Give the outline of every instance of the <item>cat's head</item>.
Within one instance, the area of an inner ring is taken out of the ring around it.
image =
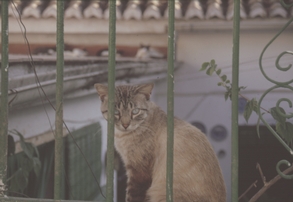
[[[140,124],[144,122],[148,115],[150,103],[149,98],[150,100],[150,95],[154,85],[152,84],[143,84],[141,85],[126,85],[116,86],[115,91],[115,113],[114,111],[115,119],[115,129],[123,133],[127,133],[134,130],[138,128]],[[102,102],[101,105],[101,111],[103,115],[106,120],[108,119],[108,87],[102,84],[95,84],[95,87],[99,95]]]

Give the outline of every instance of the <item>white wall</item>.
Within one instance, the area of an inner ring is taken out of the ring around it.
[[[15,129],[24,135],[25,138],[29,138],[52,130],[55,124],[55,112],[49,104],[45,104],[28,108],[13,110],[9,111],[9,130]],[[75,130],[98,121],[102,120],[102,116],[99,108],[100,102],[98,97],[95,93],[88,95],[84,96],[70,99],[64,99],[64,119],[66,123],[70,130]]]

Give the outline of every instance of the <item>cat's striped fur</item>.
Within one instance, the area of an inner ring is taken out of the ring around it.
[[[128,178],[126,202],[166,202],[166,150],[167,128],[166,124],[167,118],[166,113],[149,100],[151,92],[153,88],[153,84],[142,84],[144,85],[121,86],[117,86],[115,90],[115,146],[122,158],[125,166]],[[189,124],[179,119],[174,118],[174,176],[173,178],[174,202],[226,202],[226,191],[222,175],[218,161],[209,142],[205,136],[200,130]],[[107,87],[101,84],[94,84],[102,101],[101,110],[106,120],[107,118],[107,108],[108,104]]]

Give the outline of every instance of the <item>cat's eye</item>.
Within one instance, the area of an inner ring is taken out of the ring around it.
[[[114,114],[117,115],[121,114],[120,113],[116,108]]]
[[[140,111],[140,109],[136,108],[132,110],[132,114],[135,115],[137,115]]]

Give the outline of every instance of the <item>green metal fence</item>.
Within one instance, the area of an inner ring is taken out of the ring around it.
[[[59,155],[55,155],[54,184],[54,199],[58,200],[62,199],[62,190],[63,168],[64,163],[63,160],[63,150],[64,152],[63,143],[63,80],[64,54],[63,56],[64,48],[64,1],[57,1],[57,37],[56,41],[57,47],[56,46],[57,55],[57,61],[56,65],[57,69],[56,82],[56,111],[55,116],[56,114],[55,123],[55,154]]]
[[[8,1],[1,1],[1,29],[2,27],[1,36],[2,49],[1,54],[1,104],[0,109],[1,107],[0,114],[0,156],[0,197],[4,196],[4,192],[6,183],[7,163],[7,140],[8,134],[7,136],[8,130],[8,78],[9,62],[8,53],[9,55],[8,44]]]
[[[113,162],[114,156],[114,124],[115,96],[114,92],[115,88],[115,71],[116,41],[116,1],[109,1],[109,12],[110,10],[109,17],[109,51],[108,74],[108,111],[108,131],[107,138],[108,136],[107,145],[107,182],[106,197],[106,201],[109,202],[113,201],[113,195],[114,197],[113,190],[114,168],[114,160]]]
[[[57,46],[57,67],[56,112],[56,131],[56,142],[55,153],[61,155],[55,155],[55,172],[54,197],[57,201],[61,199],[62,169],[63,139],[62,141],[63,131],[62,129],[63,125],[63,72],[64,60],[63,56],[64,44],[63,33],[64,17],[64,1],[57,1],[57,38],[56,42]],[[116,51],[115,47],[116,31],[116,1],[109,1],[109,9],[110,13],[109,22],[109,37],[108,90],[109,99],[108,120],[107,163],[107,182],[106,201],[109,202],[113,201],[113,173],[114,167],[113,163],[114,155],[114,99],[115,77],[115,57]],[[169,18],[168,23],[168,68],[167,77],[168,89],[167,110],[168,118],[167,163],[167,183],[166,190],[168,202],[173,202],[173,139],[174,133],[173,129],[174,87],[174,55],[175,35],[174,22],[175,0],[168,0],[168,14]],[[0,145],[0,186],[6,185],[6,171],[7,167],[6,160],[7,149],[8,111],[8,61],[8,5],[9,1],[1,0],[2,38],[2,55],[1,68],[2,74],[1,83],[1,111],[0,118],[1,122]],[[237,178],[238,173],[237,166],[238,165],[237,148],[238,135],[237,130],[238,125],[237,120],[237,96],[233,96],[233,116],[235,121],[232,122],[233,134],[233,178],[233,201],[237,201],[237,189],[238,185]],[[236,93],[238,89],[239,38],[239,14],[240,0],[235,0],[235,6],[234,29],[234,45],[233,66],[235,70],[233,74],[234,84],[233,89]],[[32,201],[31,199],[17,199],[11,198],[4,200],[11,201]],[[50,200],[40,200],[36,199],[34,201],[52,201]],[[0,192],[0,196],[4,197],[4,192]],[[2,186],[1,190],[6,190]]]
[[[240,21],[240,0],[236,1],[236,0],[234,2],[234,7],[233,30],[233,43],[232,74],[232,117],[231,121],[232,139],[231,152],[232,150],[232,166],[231,170],[232,178],[232,184],[231,182],[232,191],[231,200],[234,201],[238,201],[238,145],[238,104],[239,72],[239,55]]]
[[[5,196],[7,172],[7,144],[8,122],[8,76],[9,70],[8,41],[8,7],[9,1],[5,0],[1,0],[1,24],[2,28],[1,37],[2,44],[1,59],[1,99],[0,122],[0,201],[54,201],[54,200],[38,199],[28,199],[8,197]],[[54,199],[61,202],[61,189],[63,170],[62,165],[65,165],[62,161],[63,147],[63,74],[64,59],[63,57],[64,45],[63,33],[64,17],[64,1],[59,0],[57,6],[57,37],[56,41],[57,47],[57,61],[56,65],[57,69],[56,102],[56,139],[55,156],[55,180]],[[108,116],[107,175],[106,202],[113,202],[113,173],[114,167],[113,163],[114,155],[114,93],[115,83],[116,27],[116,1],[109,1],[110,18],[109,19],[109,47],[108,78],[108,87],[109,103]],[[240,15],[240,0],[234,0],[233,48],[233,54],[232,107],[232,166],[232,202],[238,201],[238,95],[239,59]],[[175,0],[168,0],[168,14],[169,18],[168,23],[168,70],[167,74],[168,94],[167,106],[168,122],[168,133],[167,150],[168,154],[167,159],[167,187],[166,185],[167,201],[169,202],[173,201],[172,183],[173,179],[173,128],[174,88],[174,76],[173,72],[174,66],[174,47],[175,41],[174,10]],[[292,90],[292,87],[286,86]],[[290,83],[286,83],[288,86]]]

